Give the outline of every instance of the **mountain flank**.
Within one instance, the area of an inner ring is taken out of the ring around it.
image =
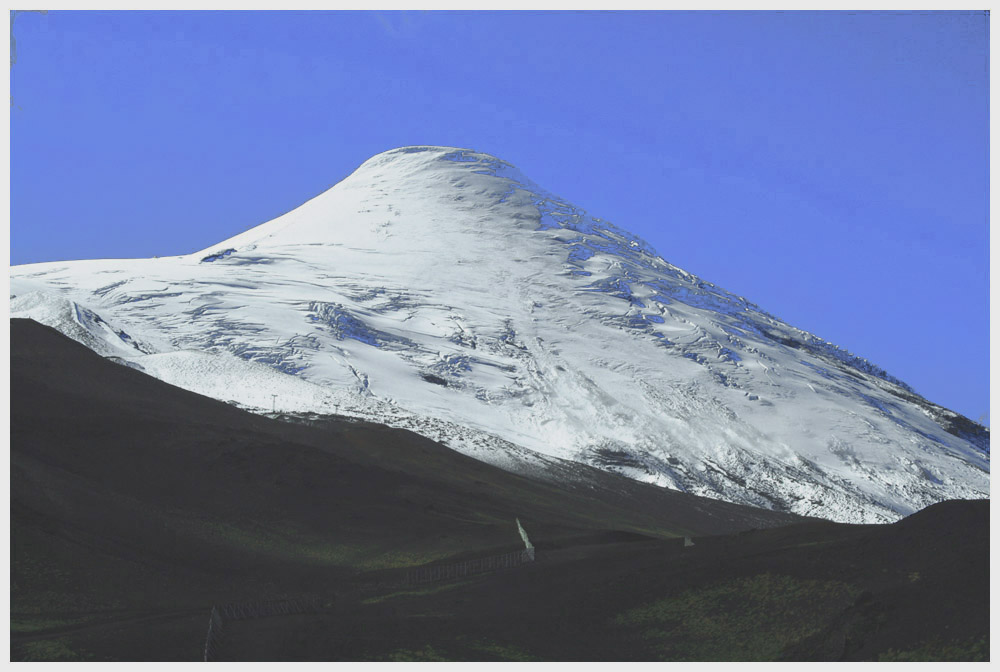
[[[11,316],[43,322],[95,351],[177,386],[263,414],[334,416],[405,429],[510,472],[572,479],[589,472],[566,463],[588,466],[675,491],[756,507],[852,523],[891,522],[943,500],[986,498],[989,493],[989,430],[929,401],[878,365],[779,319],[752,302],[670,263],[641,238],[550,193],[497,157],[457,147],[403,147],[373,156],[339,184],[287,213],[204,250],[176,257],[55,262],[11,267]],[[662,227],[683,227],[664,205]]]

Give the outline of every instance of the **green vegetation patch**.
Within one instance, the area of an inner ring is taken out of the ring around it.
[[[181,534],[192,536],[217,545],[287,561],[319,566],[347,567],[363,571],[370,571],[418,566],[444,559],[465,549],[459,545],[452,547],[437,540],[428,540],[420,537],[408,541],[410,548],[400,548],[400,540],[394,538],[392,547],[375,536],[366,540],[366,535],[357,534],[342,542],[335,533],[329,538],[323,538],[296,528],[293,523],[277,524],[272,521],[247,521],[240,525],[221,520],[177,515],[170,520],[171,526]]]
[[[179,517],[173,521],[173,527],[183,534],[188,534],[222,546],[286,560],[297,560],[304,563],[337,566],[350,566],[356,564],[365,553],[365,549],[355,544],[340,544],[327,540],[292,538],[288,531],[282,532],[270,529],[259,524],[253,524],[243,527],[221,520],[186,518]]]
[[[520,648],[491,641],[479,640],[473,643],[461,642],[463,638],[459,636],[458,641],[452,643],[448,651],[426,644],[420,649],[397,649],[377,659],[396,662],[429,661],[538,661],[537,657],[532,656]]]
[[[436,584],[429,584],[424,587],[401,591],[375,596],[362,600],[361,604],[377,604],[386,601],[399,598],[424,596],[442,592],[465,586],[473,582],[474,578],[465,580]]]
[[[481,641],[475,643],[472,647],[475,651],[485,654],[484,660],[509,661],[539,661],[540,659],[515,646],[501,644],[494,642],[485,642]]]
[[[399,649],[390,653],[384,660],[395,662],[410,662],[429,661],[438,662],[455,660],[443,652],[433,648],[429,644],[420,649]]]
[[[29,661],[79,661],[91,659],[90,655],[82,652],[73,650],[64,639],[54,639],[29,642],[25,643],[19,647],[19,656],[12,655],[12,660]]]
[[[803,579],[767,573],[751,577],[738,579],[690,591],[625,612],[614,619],[615,625],[625,628],[638,628],[641,639],[650,645],[654,655],[661,660],[694,661],[764,661],[777,659],[785,648],[819,631],[829,617],[850,604],[858,591],[845,583]]]
[[[916,649],[905,651],[890,649],[879,656],[879,662],[887,661],[910,662],[936,662],[943,661],[966,662],[984,662],[989,661],[989,641],[985,635],[977,639],[973,638],[965,641],[955,641],[947,642],[937,639],[924,643]]]
[[[94,620],[94,616],[82,616],[71,618],[63,618],[29,615],[11,614],[10,628],[11,632],[20,634],[41,632],[47,630],[82,624]]]

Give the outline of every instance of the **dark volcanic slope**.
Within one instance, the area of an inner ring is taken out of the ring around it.
[[[678,659],[978,659],[988,656],[988,502],[942,503],[891,526],[853,526],[810,521],[665,491],[599,472],[587,473],[586,485],[559,487],[503,472],[406,431],[333,419],[318,427],[269,420],[176,388],[108,361],[44,326],[14,319],[11,363],[12,659],[200,660],[211,605],[312,595],[324,603],[320,613],[229,622],[221,656],[239,659],[673,660]],[[517,570],[441,584],[400,586],[403,567],[517,549],[516,515],[538,546],[538,561]],[[693,535],[696,545],[686,549],[674,535]]]
[[[319,428],[267,419],[168,385],[132,369],[109,362],[50,328],[25,320],[11,320],[11,468],[13,613],[35,616],[21,630],[38,630],[38,614],[64,614],[48,620],[60,623],[84,614],[120,609],[206,608],[214,603],[313,591],[362,571],[389,570],[457,556],[475,556],[515,549],[521,544],[513,520],[519,517],[539,547],[570,544],[614,530],[653,537],[717,533],[789,523],[798,518],[670,492],[593,470],[588,480],[601,486],[559,487],[514,475],[466,457],[408,431],[346,421],[330,422]]]
[[[323,616],[281,628],[249,621],[234,630],[227,655],[249,661],[266,651],[256,641],[280,648],[282,657],[403,660],[989,660],[988,501],[943,502],[891,526],[853,526],[819,522],[695,540],[689,549],[676,541],[652,541],[599,549],[576,548],[550,552],[532,566],[508,574],[369,597],[347,616]]]

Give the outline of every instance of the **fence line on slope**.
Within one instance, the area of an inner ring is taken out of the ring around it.
[[[286,600],[260,600],[212,607],[207,632],[204,653],[204,661],[219,661],[219,651],[224,639],[226,621],[245,620],[280,615],[288,615],[308,613],[318,611],[321,605],[319,598],[314,597]]]
[[[455,579],[497,570],[517,567],[536,560],[534,548],[529,548],[503,554],[453,563],[445,565],[434,565],[407,569],[405,580],[406,584],[415,584]]]

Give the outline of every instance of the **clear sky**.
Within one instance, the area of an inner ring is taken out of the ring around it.
[[[288,211],[338,182],[371,155],[399,146],[425,144],[467,147],[497,155],[555,194],[648,240],[666,260],[753,301],[779,318],[866,357],[935,401],[977,420],[989,410],[988,17],[982,12],[329,12],[51,12],[16,14],[11,75],[11,264],[70,259],[169,255],[193,252]]]

